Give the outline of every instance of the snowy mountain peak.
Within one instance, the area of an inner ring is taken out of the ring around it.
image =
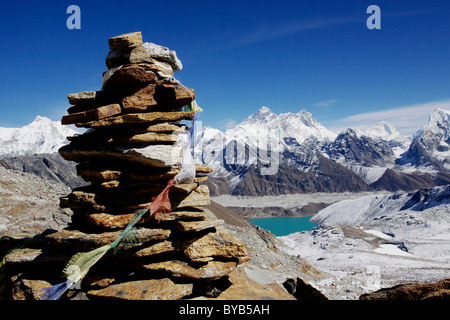
[[[417,139],[435,140],[437,139],[445,141],[450,138],[450,110],[440,109],[442,108],[438,108],[430,115],[429,119],[428,124],[423,127],[415,133],[414,138]]]
[[[382,139],[388,141],[397,140],[402,138],[402,136],[398,130],[394,127],[385,121],[381,121],[372,127],[363,131],[359,130],[358,129],[357,134],[360,136],[364,135],[371,138],[376,139]]]
[[[282,113],[279,115],[275,114],[273,111],[266,107],[262,107],[262,108],[231,130],[236,134],[233,135],[238,136],[244,132],[249,136],[256,137],[273,129],[278,129],[280,134],[280,139],[291,138],[295,139],[297,143],[301,143],[308,139],[316,141],[332,141],[336,136],[336,134],[327,129],[314,119],[311,113],[307,112],[306,110],[302,110],[296,113]]]
[[[265,106],[262,106],[258,111],[257,113],[262,114],[274,114],[272,110],[269,108]]]
[[[37,116],[34,121],[27,125],[20,128],[0,128],[0,155],[7,155],[14,156],[30,154],[54,153],[57,152],[60,147],[68,143],[67,136],[72,136],[78,133],[77,132],[65,126],[62,126],[59,121],[53,121],[47,117]]]
[[[269,108],[265,106],[263,106],[255,113],[243,121],[243,123],[252,122],[268,123],[272,120],[278,116]]]
[[[428,127],[430,131],[435,132],[444,133],[444,134],[448,139],[450,132],[450,110],[440,109],[442,108],[437,108],[430,116],[429,118]]]
[[[397,161],[401,164],[409,164],[417,168],[446,170],[450,170],[450,110],[446,110],[438,108],[430,115],[428,124],[416,132],[410,147],[402,156],[402,158]]]
[[[338,139],[343,138],[341,137],[349,136],[356,139],[357,138],[357,134],[356,133],[353,129],[349,128],[340,133],[339,134],[337,138]]]
[[[303,120],[303,123],[306,125],[315,125],[319,124],[313,117],[311,113],[303,109],[301,110],[295,114],[295,116]]]

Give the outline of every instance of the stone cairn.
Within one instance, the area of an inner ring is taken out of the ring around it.
[[[141,31],[109,38],[110,51],[106,59],[108,70],[103,75],[103,88],[99,91],[82,92],[68,95],[71,106],[61,122],[88,129],[85,133],[68,138],[71,143],[58,150],[64,159],[78,163],[77,172],[89,185],[74,189],[68,196],[61,198],[60,207],[73,209],[72,220],[68,227],[60,231],[47,231],[26,246],[13,251],[5,257],[6,266],[12,271],[9,288],[12,299],[40,299],[47,288],[63,282],[62,270],[76,253],[90,251],[115,241],[136,216],[136,212],[146,210],[129,233],[114,250],[108,252],[92,266],[80,282],[73,284],[60,299],[86,298],[91,299],[123,299],[138,300],[167,299],[174,300],[200,297],[215,298],[232,286],[228,276],[239,264],[250,260],[244,244],[219,226],[224,222],[208,215],[203,206],[210,204],[208,187],[202,184],[213,169],[203,165],[195,165],[195,178],[190,181],[173,182],[182,169],[182,161],[185,148],[188,125],[182,122],[194,120],[196,109],[195,90],[183,86],[172,74],[183,67],[175,52],[152,43],[143,43]],[[151,214],[149,209],[165,191],[171,207],[168,213],[157,210]]]

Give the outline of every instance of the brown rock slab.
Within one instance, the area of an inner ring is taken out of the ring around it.
[[[44,239],[49,246],[61,246],[79,249],[80,250],[86,250],[99,248],[101,246],[111,243],[117,239],[122,232],[122,231],[100,233],[98,234],[89,234],[74,230],[64,230],[48,235]],[[167,239],[171,233],[170,230],[158,229],[137,228],[138,237],[140,242],[153,241],[159,241]]]
[[[248,256],[247,248],[244,243],[221,228],[217,228],[216,232],[208,234],[192,242],[184,251],[184,252],[189,259],[194,260],[201,258],[210,257],[235,258],[246,257]]]
[[[43,288],[47,288],[53,286],[48,282],[40,280],[36,280],[20,279],[20,277],[13,277],[12,282],[12,300],[41,300],[40,296],[44,293]]]
[[[71,105],[84,105],[88,104],[89,105],[93,105],[95,101],[95,99],[97,95],[97,91],[84,91],[86,92],[82,92],[70,94],[67,97]]]
[[[167,167],[171,167],[179,165],[182,157],[182,144],[164,145],[149,145],[141,148],[135,147],[117,147],[113,145],[105,143],[106,144],[88,145],[77,145],[71,144],[64,146],[58,150],[59,154],[66,160],[78,162],[78,163],[94,161],[100,161],[123,160],[154,167],[158,167],[162,168]]]
[[[113,125],[136,124],[152,123],[159,122],[173,121],[188,120],[192,120],[194,116],[194,112],[149,112],[147,113],[133,113],[111,117],[97,121],[93,121],[86,123],[81,124],[77,124],[78,127],[84,127],[88,128],[101,127]]]
[[[110,50],[128,51],[135,47],[143,44],[142,36],[141,32],[131,32],[133,33],[128,33],[116,36],[108,39],[109,45]]]
[[[186,210],[178,211],[173,211],[169,214],[168,214],[160,221],[166,221],[187,220],[187,221],[194,220],[204,220],[206,219],[206,215],[205,211],[200,208],[197,210],[193,211],[192,207],[191,211],[187,210],[191,208],[183,208]]]
[[[63,252],[46,252],[41,249],[29,248],[22,248],[14,251],[8,254],[4,258],[6,263],[12,265],[18,264],[41,263],[49,263],[69,261],[70,257],[69,255]]]
[[[133,219],[134,215],[133,213],[127,214],[123,214],[115,215],[104,213],[96,213],[92,214],[87,215],[89,223],[94,226],[104,228],[112,229],[123,228],[127,226]]]
[[[105,289],[97,290],[90,290],[87,294],[90,299],[128,300],[177,300],[182,298],[191,294],[193,289],[193,284],[177,284],[167,278],[162,279],[146,280],[134,281],[111,285]]]
[[[125,98],[122,101],[123,108],[125,113],[146,112],[150,111],[152,107],[154,107],[158,104],[154,97],[155,93],[156,85],[151,84],[141,89],[140,89],[132,95]]]
[[[203,279],[209,279],[213,280],[218,279],[229,274],[236,266],[235,262],[210,261],[206,264],[198,268],[191,267],[187,262],[176,260],[159,262],[154,263],[141,266],[147,270],[163,272],[169,273],[173,277],[180,278]]]
[[[153,84],[157,82],[157,77],[154,72],[145,70],[142,66],[134,64],[124,66],[117,70],[112,74],[104,85],[103,90],[107,92],[107,93],[112,90],[120,90],[124,87],[133,88],[140,88],[145,86],[149,84]]]
[[[181,128],[177,125],[166,122],[164,123],[160,123],[152,125],[146,126],[138,126],[134,125],[134,126],[129,128],[129,132],[141,133],[150,132],[161,132],[172,133],[175,131],[179,130]]]
[[[144,63],[148,63],[153,64],[153,60],[150,54],[145,48],[144,46],[140,45],[134,48],[131,52],[129,58],[130,63],[133,64]]]
[[[168,252],[172,252],[180,250],[179,245],[180,244],[174,244],[173,242],[169,241],[163,241],[141,249],[131,253],[129,254],[133,257],[146,257],[154,255]]]
[[[215,219],[214,220],[196,221],[178,221],[176,225],[177,229],[178,229],[183,232],[197,232],[216,227],[224,223],[224,220]]]
[[[108,140],[108,143],[119,145],[126,145],[136,143],[174,143],[178,141],[178,136],[173,134],[166,134],[151,132],[146,133],[136,134],[131,136],[115,137]]]
[[[209,188],[205,185],[199,185],[196,189],[192,191],[189,195],[181,199],[180,199],[178,195],[175,195],[171,197],[173,208],[194,207],[201,206],[205,206],[210,204],[209,193]]]
[[[261,284],[249,278],[245,271],[245,265],[235,268],[229,275],[229,281],[233,284],[219,295],[216,299],[221,300],[295,300],[295,298],[287,292],[284,288],[274,281],[273,283],[265,284]]]
[[[63,116],[61,122],[64,125],[94,121],[103,119],[112,116],[116,115],[121,113],[121,108],[119,104],[111,104],[86,111],[82,112],[74,113],[67,115]]]
[[[111,181],[104,182],[100,184],[100,187],[103,188],[115,188],[119,187],[120,183],[120,181],[114,180],[109,180]]]
[[[92,169],[80,167],[77,166],[77,173],[78,175],[83,177],[84,180],[92,182],[102,180],[108,180],[119,179],[122,174],[122,172],[117,170],[104,170],[100,171]]]

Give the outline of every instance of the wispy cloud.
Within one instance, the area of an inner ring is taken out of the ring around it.
[[[328,99],[330,100],[321,101],[316,103],[311,106],[315,107],[327,107],[333,105],[339,101],[339,99]]]
[[[233,119],[226,119],[220,122],[219,121],[219,125],[221,129],[230,129],[236,126],[239,123],[235,120]]]
[[[376,124],[381,121],[385,121],[394,126],[401,133],[405,135],[410,135],[414,133],[424,125],[426,125],[430,114],[434,112],[436,108],[440,108],[450,110],[450,99],[445,100],[439,100],[415,105],[403,106],[396,108],[388,109],[372,112],[362,113],[341,119],[336,122],[334,128],[330,128],[336,132],[338,132],[347,128],[366,129]]]
[[[326,28],[348,23],[361,22],[362,20],[361,16],[348,16],[344,17],[319,17],[312,19],[300,21],[296,20],[277,25],[270,25],[259,26],[258,29],[243,35],[237,39],[234,45],[237,46],[241,46],[278,38],[293,35],[303,31]]]
[[[334,17],[324,17],[326,16],[317,17],[305,20],[293,20],[277,25],[262,25],[257,29],[242,35],[235,41],[235,46],[239,46],[251,44],[282,37],[294,35],[304,31],[329,28],[351,23],[365,23],[368,15],[362,14],[355,14],[353,15]],[[383,13],[383,18],[413,17],[418,15],[422,15],[431,12],[429,11],[411,11],[405,11],[389,13]]]

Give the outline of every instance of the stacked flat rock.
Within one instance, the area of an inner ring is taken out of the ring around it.
[[[195,91],[182,85],[173,78],[174,71],[181,70],[182,66],[174,51],[151,43],[143,43],[141,32],[134,32],[109,39],[110,51],[106,59],[107,70],[103,76],[102,90],[77,93],[68,95],[71,106],[62,120],[62,124],[70,124],[89,129],[83,134],[69,137],[70,144],[58,150],[64,159],[78,163],[77,172],[89,185],[74,189],[68,196],[61,198],[61,207],[73,209],[72,223],[62,231],[49,232],[41,237],[37,245],[17,250],[5,257],[6,263],[16,271],[11,281],[13,298],[38,299],[41,288],[61,283],[61,270],[73,254],[92,250],[115,241],[133,218],[137,210],[147,208],[180,171],[184,145],[179,138],[188,129],[182,120],[193,120],[194,111],[182,111],[184,106],[194,101]],[[88,273],[77,290],[66,293],[65,298],[73,292],[81,292],[89,299],[169,299],[193,298],[198,296],[217,297],[231,285],[228,276],[241,263],[249,259],[245,245],[220,227],[223,221],[208,218],[204,206],[210,204],[208,187],[201,184],[212,170],[208,166],[197,165],[195,180],[174,184],[169,190],[172,213],[151,216],[145,213],[136,225],[136,229],[119,245],[117,252],[105,255]]]

